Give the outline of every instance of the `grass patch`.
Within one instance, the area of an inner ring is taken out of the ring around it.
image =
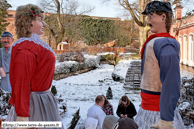
[[[141,55],[139,53],[135,53],[135,54],[130,55],[133,60],[140,60],[141,59]]]
[[[108,55],[103,55],[102,58],[108,60],[113,60],[114,59],[114,55],[112,54],[106,54]]]

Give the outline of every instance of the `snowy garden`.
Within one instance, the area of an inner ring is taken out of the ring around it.
[[[118,65],[116,65],[115,69],[113,65],[105,64],[96,64],[93,62],[99,63],[99,57],[101,57],[101,55],[105,55],[109,53],[102,53],[95,56],[85,54],[84,57],[97,67],[96,69],[84,73],[58,80],[53,80],[53,81],[52,85],[56,86],[57,92],[56,98],[57,97],[58,97],[65,100],[61,104],[65,103],[67,107],[66,112],[62,117],[63,117],[63,124],[67,129],[70,125],[71,121],[75,112],[80,108],[80,116],[81,116],[77,124],[76,129],[83,129],[84,127],[84,120],[85,120],[87,116],[87,109],[95,103],[95,99],[97,95],[104,95],[106,96],[107,91],[109,87],[112,89],[113,99],[109,100],[112,105],[113,105],[114,110],[114,114],[116,117],[116,111],[118,104],[119,100],[123,95],[127,95],[130,99],[135,105],[138,111],[141,99],[138,90],[136,93],[123,89],[123,81],[121,82],[117,82],[112,79],[112,75],[113,71],[115,73],[122,78],[125,78],[128,67],[130,63],[131,59],[129,59],[130,54],[125,53],[122,57],[126,57],[126,59],[120,61]],[[65,61],[63,62],[57,62],[56,67],[62,67],[63,63],[65,63]],[[61,113],[64,110],[60,109]],[[70,63],[69,60],[68,63]]]
[[[130,91],[123,88],[124,82],[124,80],[119,82],[120,81],[117,82],[112,79],[112,73],[116,74],[117,75],[121,78],[125,79],[126,73],[130,64],[131,60],[130,55],[133,53],[125,53],[121,54],[122,58],[122,60],[114,67],[113,65],[105,64],[98,64],[100,59],[98,58],[102,55],[105,55],[109,53],[100,53],[95,56],[93,56],[85,54],[84,56],[86,60],[90,60],[91,64],[95,65],[97,68],[88,72],[80,74],[76,74],[73,76],[58,80],[53,80],[53,81],[52,85],[56,86],[57,92],[56,97],[65,100],[59,105],[66,105],[66,111],[64,115],[62,115],[62,117],[63,123],[66,128],[70,127],[73,116],[76,112],[79,108],[80,109],[79,116],[80,114],[80,118],[75,128],[78,129],[83,129],[84,127],[84,122],[87,116],[87,112],[88,108],[94,104],[95,97],[98,95],[104,95],[106,96],[108,88],[110,87],[112,89],[113,99],[109,100],[112,105],[113,105],[114,111],[114,115],[117,116],[116,114],[116,110],[119,102],[119,100],[123,95],[127,95],[134,104],[136,108],[137,112],[139,110],[139,106],[141,102],[141,98],[138,90],[136,91]],[[194,76],[194,75],[187,72],[183,70],[181,70],[181,77],[193,78]],[[66,61],[62,62],[57,62],[56,67],[61,67],[65,62]],[[72,62],[68,61],[69,64],[74,63],[76,62],[70,61]],[[189,123],[189,127],[193,126]],[[64,110],[60,109],[61,113]],[[180,105],[184,108],[185,106]]]
[[[70,128],[72,120],[74,117],[76,112],[79,110],[79,119],[74,129],[84,129],[84,122],[87,116],[87,112],[88,108],[94,104],[96,95],[104,95],[106,96],[108,88],[110,87],[112,91],[113,98],[108,101],[113,105],[114,113],[116,117],[116,110],[120,99],[123,95],[127,95],[132,102],[133,102],[135,106],[137,111],[139,110],[139,106],[141,102],[140,91],[138,90],[132,91],[134,90],[127,90],[123,88],[124,82],[129,65],[132,60],[131,57],[132,53],[120,53],[121,59],[118,64],[114,67],[113,65],[107,64],[99,64],[103,54],[104,55],[111,53],[99,53],[95,55],[82,54],[84,55],[80,57],[74,56],[79,61],[74,61],[74,59],[65,59],[61,61],[58,59],[55,64],[56,68],[55,71],[55,75],[60,74],[63,72],[67,74],[73,72],[75,72],[71,76],[61,79],[53,80],[52,85],[56,87],[56,97],[58,102],[59,108],[60,113],[62,117],[62,122],[65,128],[66,129]],[[194,75],[183,70],[181,70],[181,77],[184,77],[185,80],[184,85],[194,86],[194,81],[192,82],[191,78],[194,78]],[[185,112],[192,114],[192,105],[188,103],[183,103],[184,99],[186,102],[186,97],[179,102],[183,102],[179,106],[185,115],[183,116],[189,116]],[[113,73],[121,78],[121,81],[114,81],[112,77]],[[2,114],[3,105],[2,103],[0,107],[1,109],[1,118],[5,119],[7,117],[6,113]],[[86,68],[90,68],[94,68],[86,72],[82,73],[76,72]],[[6,94],[2,95],[0,94],[0,101],[7,102],[5,98]],[[192,119],[187,118],[191,123],[187,122],[189,127],[194,128],[192,123],[193,123]],[[186,92],[186,88],[183,88],[182,93],[181,91],[183,97]],[[4,108],[9,106],[8,104],[4,104]],[[193,101],[193,99],[189,99],[189,101]],[[79,60],[85,60],[81,62]],[[6,111],[3,112],[8,112],[7,108]]]

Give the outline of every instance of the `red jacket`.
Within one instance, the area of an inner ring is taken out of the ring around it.
[[[17,114],[17,116],[27,117],[31,116],[29,115],[30,97],[31,91],[44,91],[49,89],[51,85],[53,78],[55,66],[54,65],[55,61],[55,57],[53,53],[52,54],[52,49],[48,49],[49,47],[45,42],[40,39],[37,40],[42,42],[41,43],[37,43],[37,41],[31,41],[27,40],[20,42],[16,44],[12,47],[11,59],[10,68],[10,81],[12,89],[12,95],[10,101],[9,99],[10,104],[14,106]]]

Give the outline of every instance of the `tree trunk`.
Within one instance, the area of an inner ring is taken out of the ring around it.
[[[60,31],[56,40],[56,48],[61,41],[62,43],[62,41],[64,37],[65,32],[65,28],[66,27],[62,26],[60,27]]]
[[[139,52],[140,54],[143,45],[147,38],[148,34],[149,27],[147,25],[146,21],[146,17],[141,14],[140,13],[140,17],[139,21],[144,24],[141,25],[143,26],[139,26]],[[144,0],[140,0],[142,1],[139,1],[140,7],[140,11],[143,12],[146,5],[146,2]]]
[[[60,11],[60,2],[57,0],[55,0],[55,1],[57,5],[57,20],[60,30],[60,32],[58,32],[58,37],[55,38],[56,46],[56,50],[58,45],[61,41],[62,43],[63,36],[64,38],[65,29],[60,19],[60,14],[61,16]]]
[[[55,37],[55,44],[56,46],[55,47],[57,51],[58,42],[57,44],[57,37]]]
[[[130,31],[130,36],[129,34],[130,41],[129,46],[131,44],[133,39],[132,35],[134,28],[134,22],[133,18],[130,22],[130,28],[131,26]]]
[[[148,36],[148,33],[149,27],[139,27],[139,54],[141,51],[142,47]]]

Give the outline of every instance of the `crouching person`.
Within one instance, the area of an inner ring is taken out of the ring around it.
[[[101,129],[138,129],[138,125],[136,123],[133,119],[129,118],[125,117],[127,118],[119,118],[112,115],[107,115],[104,120],[103,124],[103,128]]]
[[[88,129],[102,129],[102,124],[103,126],[104,119],[106,116],[106,115],[103,110],[102,108],[104,104],[105,99],[104,98],[102,95],[98,95],[95,100],[95,104],[88,109],[87,117],[85,121],[85,128]]]

